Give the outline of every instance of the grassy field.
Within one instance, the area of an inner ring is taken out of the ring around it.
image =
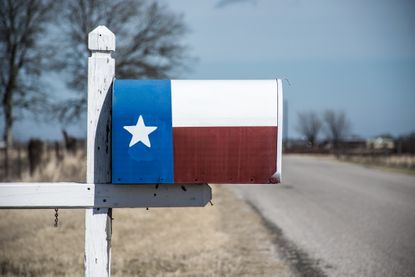
[[[214,205],[201,208],[137,209],[114,209],[113,214],[112,259],[112,276],[291,276],[289,267],[279,259],[275,249],[271,242],[274,236],[262,225],[260,217],[249,207],[224,186],[213,186],[213,199]],[[59,227],[54,229],[54,210],[0,210],[0,276],[83,276],[84,210],[59,210]],[[31,177],[26,173],[22,177],[25,181],[46,180],[76,180],[81,181],[85,179],[84,153],[79,153],[75,156],[67,156],[60,165],[51,159],[40,172]]]

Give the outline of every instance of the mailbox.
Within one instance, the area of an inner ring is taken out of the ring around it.
[[[112,120],[112,183],[127,184],[222,183],[230,184],[235,183],[279,183],[281,178],[282,134],[282,80],[115,80],[113,87]]]

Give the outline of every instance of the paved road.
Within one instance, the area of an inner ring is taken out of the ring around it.
[[[415,276],[415,176],[398,174],[367,168],[357,165],[320,158],[287,155],[283,162],[283,184],[266,186],[241,185],[234,187],[236,191],[260,212],[271,227],[282,236],[282,240],[275,242],[280,245],[280,250],[304,276]]]

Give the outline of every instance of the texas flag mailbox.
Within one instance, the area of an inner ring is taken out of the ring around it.
[[[282,138],[282,80],[115,80],[113,87],[112,120],[112,183],[127,184],[222,183],[279,183],[281,175]]]

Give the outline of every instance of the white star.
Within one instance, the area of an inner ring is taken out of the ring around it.
[[[151,148],[151,144],[148,136],[158,128],[155,126],[145,126],[144,120],[143,119],[141,115],[140,115],[136,125],[128,126],[123,126],[123,128],[129,132],[132,136],[129,146],[130,147],[141,141],[143,144],[150,148]]]

